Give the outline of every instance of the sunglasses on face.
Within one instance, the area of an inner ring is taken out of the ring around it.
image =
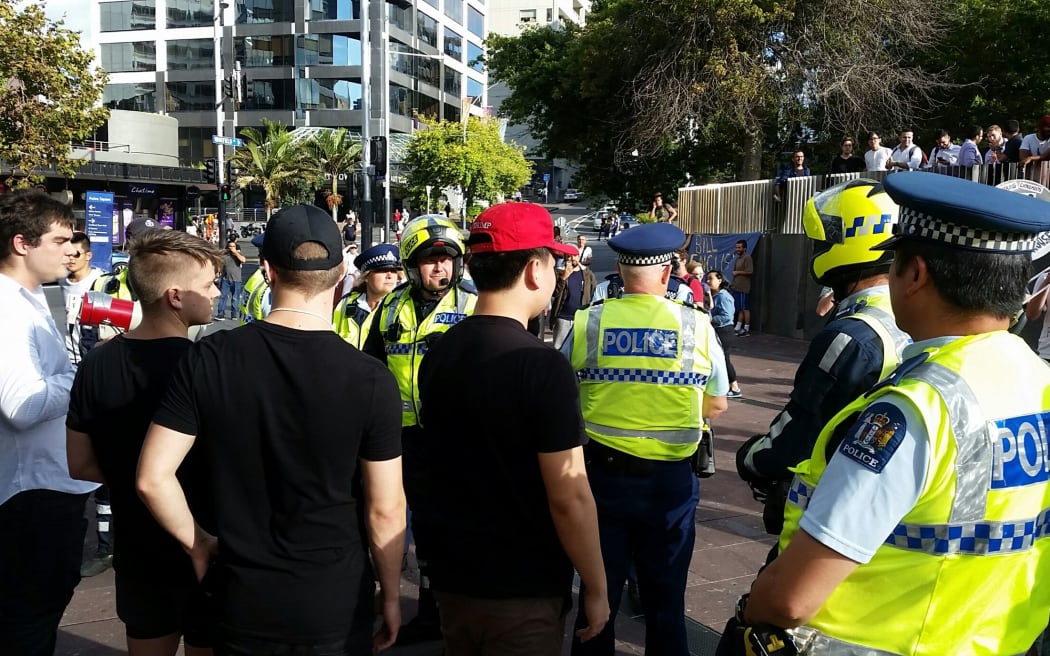
[[[74,259],[78,259],[82,256],[87,254],[84,252],[79,251],[75,253],[70,255],[70,257]]]

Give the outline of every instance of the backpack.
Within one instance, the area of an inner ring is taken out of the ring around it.
[[[929,163],[928,157],[925,151],[920,150],[921,156],[920,168],[924,168],[928,167]],[[914,150],[919,147],[917,145],[913,145],[908,152],[908,160],[910,161],[914,153]]]

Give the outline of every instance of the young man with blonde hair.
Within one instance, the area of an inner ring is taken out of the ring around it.
[[[67,450],[70,475],[77,479],[107,483],[112,505],[120,520],[114,523],[114,559],[117,615],[124,623],[129,655],[133,656],[173,656],[184,638],[187,656],[210,654],[212,622],[204,592],[199,587],[191,562],[178,543],[157,524],[136,493],[135,476],[142,444],[153,415],[178,363],[189,349],[188,327],[210,323],[213,303],[219,292],[213,281],[223,262],[220,252],[208,242],[182,232],[152,230],[132,241],[128,277],[143,311],[140,325],[94,348],[83,360],[72,388],[67,425]],[[197,452],[179,472],[191,504],[206,509],[207,482]],[[213,520],[207,515],[201,522],[212,528]]]
[[[189,553],[199,578],[213,569],[217,653],[222,655],[301,654],[364,654],[393,645],[400,625],[399,583],[406,514],[401,474],[400,401],[396,382],[384,366],[343,341],[332,329],[334,289],[345,273],[340,232],[328,213],[315,206],[296,205],[282,209],[269,220],[261,252],[262,268],[272,290],[272,308],[265,319],[210,336],[195,345],[181,362],[149,430],[139,463],[138,491],[158,521]],[[215,487],[212,495],[216,534],[202,524],[202,511],[188,504],[176,473],[196,441],[202,442]],[[382,627],[373,639],[375,580],[381,584]],[[364,486],[364,514],[357,511],[361,497],[352,484],[360,471]],[[346,398],[357,399],[353,413],[346,412]],[[367,517],[367,530],[360,529],[360,515]],[[367,544],[377,571],[374,577]]]

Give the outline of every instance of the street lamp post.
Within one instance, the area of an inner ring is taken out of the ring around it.
[[[224,11],[230,5],[220,0],[215,0],[214,7],[214,31],[213,35],[215,82],[216,134],[221,137],[225,134],[223,124],[225,119],[223,82],[225,77],[222,62],[222,33],[224,25]],[[225,180],[224,150],[225,146],[221,144],[215,144],[216,150],[216,179],[218,203],[218,214],[220,243],[225,243],[226,237],[226,227],[225,204],[221,190]]]

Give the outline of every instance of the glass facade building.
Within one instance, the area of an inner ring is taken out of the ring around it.
[[[227,130],[261,125],[264,118],[296,127],[346,127],[357,133],[362,123],[362,3],[358,0],[227,0],[222,23],[222,65],[227,74],[238,61],[244,74],[244,99],[237,107],[225,102]],[[214,0],[92,0],[98,59],[110,76],[103,100],[107,107],[169,114],[179,119],[180,160],[191,165],[215,154],[209,138],[216,132],[215,91]],[[389,61],[378,61],[373,47],[371,77],[377,85],[381,72],[387,76],[388,124],[391,132],[408,132],[429,119],[459,120],[467,95],[474,99],[472,112],[482,114],[488,79],[480,59],[487,25],[485,0],[414,0],[410,8],[384,2]]]

